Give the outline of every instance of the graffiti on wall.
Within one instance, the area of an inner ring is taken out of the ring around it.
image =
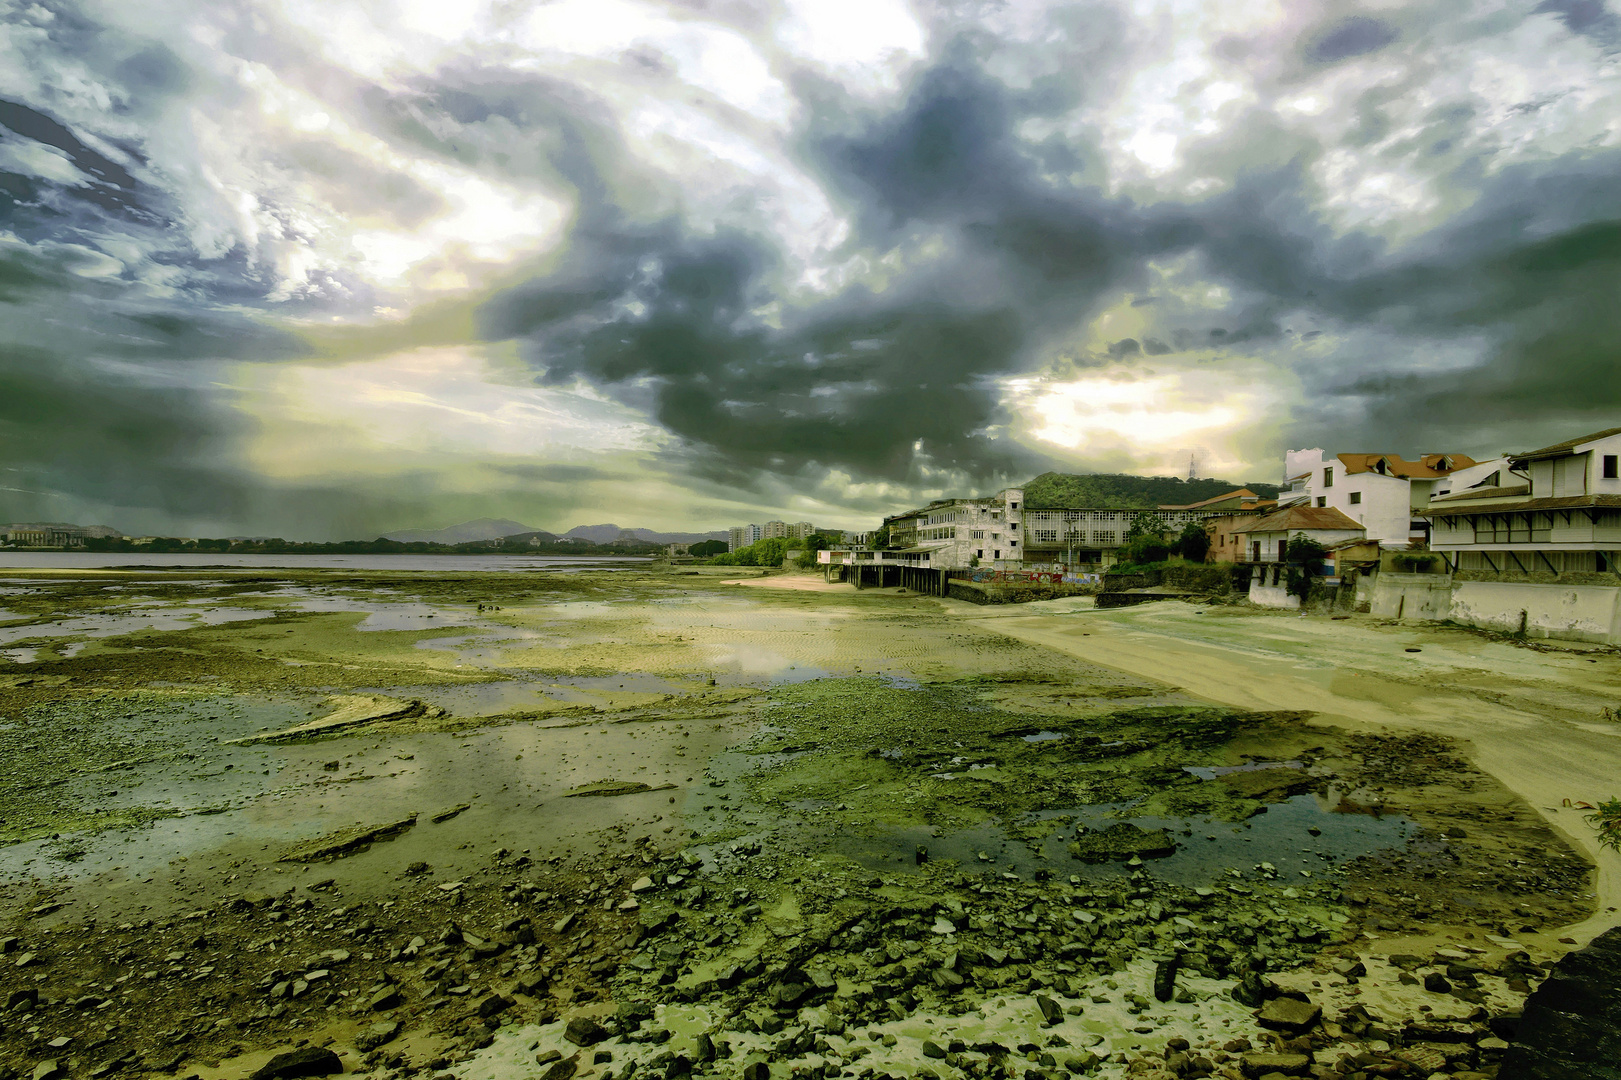
[[[1006,571],[976,568],[952,575],[966,578],[976,583],[1027,584],[1061,584],[1102,585],[1102,575],[1095,573],[1073,573],[1062,571]]]

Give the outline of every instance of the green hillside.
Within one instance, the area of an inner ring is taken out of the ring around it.
[[[1184,480],[1176,477],[1155,477],[1124,474],[1092,474],[1078,475],[1049,472],[1036,477],[1024,485],[1025,503],[1029,509],[1047,509],[1071,507],[1150,509],[1162,504],[1184,505],[1215,497],[1239,488],[1247,488],[1261,496],[1276,497],[1280,485],[1257,482],[1236,483],[1217,479]]]

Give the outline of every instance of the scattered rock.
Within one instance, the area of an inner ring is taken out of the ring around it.
[[[1311,1068],[1311,1058],[1306,1054],[1286,1053],[1250,1052],[1244,1054],[1241,1060],[1241,1070],[1245,1076],[1252,1080],[1275,1073],[1285,1076],[1306,1076]]]
[[[276,1056],[252,1074],[250,1080],[296,1080],[300,1078],[326,1076],[343,1072],[342,1062],[335,1052],[325,1047],[306,1046]]]
[[[1062,1023],[1064,1015],[1062,1007],[1053,999],[1043,996],[1036,996],[1035,1001],[1042,1015],[1044,1022],[1049,1025],[1056,1025]]]
[[[1155,968],[1153,990],[1155,998],[1161,1002],[1170,1002],[1176,993],[1175,983],[1179,968],[1179,959],[1173,958],[1157,961]]]
[[[609,1034],[595,1018],[587,1016],[576,1016],[567,1023],[564,1032],[564,1038],[574,1045],[585,1047],[593,1046],[607,1038]]]
[[[1321,1016],[1321,1008],[1315,1004],[1288,997],[1279,997],[1265,1003],[1260,1010],[1257,1017],[1258,1023],[1263,1027],[1291,1032],[1304,1031],[1316,1023]]]

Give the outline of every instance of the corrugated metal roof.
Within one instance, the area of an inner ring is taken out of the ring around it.
[[[1294,530],[1363,530],[1363,526],[1335,507],[1291,506],[1267,515],[1241,529],[1245,533],[1276,532]]]
[[[1513,461],[1520,461],[1562,456],[1572,451],[1578,445],[1621,434],[1621,426],[1586,435],[1547,447],[1522,453],[1504,455]]]
[[[1501,503],[1472,503],[1467,506],[1432,508],[1416,512],[1425,517],[1438,517],[1552,510],[1595,508],[1621,508],[1621,495],[1589,495],[1543,498]]]

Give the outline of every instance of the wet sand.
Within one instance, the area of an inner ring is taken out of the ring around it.
[[[352,571],[14,573],[0,579],[0,789],[0,985],[0,1003],[36,991],[0,1029],[0,1073],[59,1055],[77,1076],[94,1068],[236,1080],[299,1038],[341,1048],[347,1069],[379,1075],[533,1076],[571,1018],[597,1014],[618,1031],[613,1062],[577,1061],[578,1074],[603,1077],[671,1051],[615,1010],[644,1002],[698,1071],[736,1076],[752,1054],[844,1075],[931,1067],[987,1076],[1068,1028],[1030,1024],[1040,992],[1090,1018],[1066,1037],[1097,1076],[1164,1066],[1166,1038],[1185,1038],[1224,1069],[1268,1036],[1228,993],[1251,972],[1319,971],[1345,955],[1368,954],[1373,976],[1338,981],[1334,1009],[1373,994],[1390,1014],[1510,1008],[1539,963],[1614,920],[1615,862],[1556,800],[1606,797],[1614,740],[1597,707],[1617,678],[1613,652],[1531,651],[1466,634],[1158,605],[1104,614],[1075,599],[1007,610],[730,569],[694,572],[382,574]],[[1409,950],[1472,957],[1493,970],[1461,998],[1425,996],[1372,958]],[[816,1029],[802,1049],[759,1034],[759,998],[816,963],[829,988],[781,1015]],[[1157,956],[1186,954],[1185,999],[1124,1007],[1152,989]],[[1134,862],[1087,846],[1127,822],[1154,840]],[[945,1027],[976,1034],[942,1066],[922,1041]],[[913,989],[900,1016],[872,989],[898,978]],[[936,940],[888,909],[955,926]],[[700,1035],[729,1043],[735,1055],[704,1061]],[[1604,868],[1597,907],[1583,852]],[[1091,926],[1128,927],[1106,948]],[[1287,918],[1281,937],[1252,928]]]

